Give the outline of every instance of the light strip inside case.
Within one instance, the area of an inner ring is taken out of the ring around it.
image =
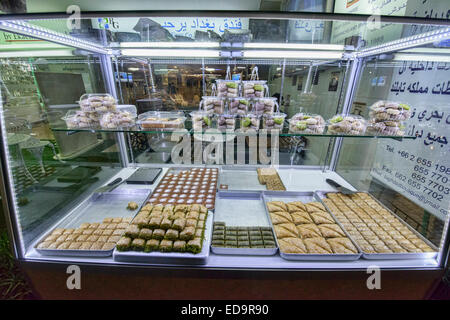
[[[332,59],[334,60],[342,58],[342,52],[324,51],[292,51],[270,50],[248,50],[243,52],[243,58],[283,58],[306,59]]]
[[[286,49],[309,50],[314,50],[341,51],[345,50],[343,45],[323,44],[309,44],[287,43],[258,43],[244,43],[243,48],[264,49],[277,49],[281,48]]]
[[[417,35],[412,36],[398,40],[385,43],[378,46],[368,48],[364,49],[356,54],[357,58],[362,58],[374,55],[396,51],[415,47],[422,46],[428,44],[445,40],[450,38],[450,28],[444,28],[436,30]]]
[[[73,49],[66,49],[62,50],[44,50],[22,51],[8,51],[0,52],[0,58],[31,57],[56,57],[73,56]]]
[[[126,48],[219,48],[221,43],[217,42],[121,42],[119,47]]]
[[[183,49],[122,49],[121,52],[123,56],[136,56],[159,57],[197,57],[218,58],[220,55],[220,51],[216,50],[212,50],[198,49],[200,50],[190,49],[187,50]]]
[[[64,45],[79,48],[91,52],[103,54],[110,54],[110,49],[106,49],[102,46],[94,42],[76,38],[72,36],[68,35],[45,28],[38,26],[33,25],[22,21],[0,21],[0,29],[5,31],[15,33],[29,37]]]

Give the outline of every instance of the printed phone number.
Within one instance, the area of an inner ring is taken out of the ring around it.
[[[401,157],[416,163],[414,167],[414,172],[412,172],[409,178],[398,172],[394,173],[395,178],[406,183],[417,190],[421,191],[425,194],[439,201],[443,200],[445,195],[450,195],[450,189],[447,185],[449,180],[450,168],[444,165],[437,164],[433,164],[433,161],[427,159],[422,157],[418,157],[405,151],[399,151],[398,153]]]

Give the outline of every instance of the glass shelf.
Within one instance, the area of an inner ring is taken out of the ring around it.
[[[220,133],[224,135],[231,132],[237,136],[240,135],[249,136],[258,135],[264,131],[261,128],[259,132],[244,132],[237,128],[236,130],[228,132],[224,131],[219,132],[215,131],[208,131],[198,132],[190,128],[182,129],[174,129],[170,130],[164,129],[146,129],[136,124],[135,126],[124,128],[109,129],[97,127],[81,128],[74,128],[60,127],[52,128],[53,131],[62,132],[66,132],[70,135],[79,132],[106,133],[134,133],[157,134],[163,134],[182,133],[185,129],[190,135],[199,134],[210,135]],[[406,139],[416,139],[416,136],[398,136],[376,135],[355,135],[333,134],[313,134],[293,133],[289,132],[288,128],[284,128],[279,134],[280,137],[315,137],[336,138],[340,137],[345,138],[369,138],[386,139],[386,138],[399,140]],[[271,135],[271,130],[267,131],[267,135]]]

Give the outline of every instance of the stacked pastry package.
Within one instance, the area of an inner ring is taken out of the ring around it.
[[[201,252],[203,244],[206,223],[208,212],[206,207],[198,204],[188,205],[157,205],[145,204],[125,231],[123,236],[117,243],[116,247],[118,251],[139,251],[150,252],[154,251],[167,252],[189,252],[195,254]]]
[[[261,116],[253,113],[249,113],[244,116],[246,117],[241,117],[240,125],[241,131],[245,132],[249,130],[254,130],[258,133],[260,126]]]
[[[357,254],[358,250],[342,229],[335,221],[333,217],[329,214],[321,203],[317,202],[302,203],[301,201],[296,201],[287,203],[280,201],[272,201],[266,203],[270,217],[277,239],[280,251],[287,254]]]
[[[109,112],[116,112],[116,101],[111,95],[107,94],[85,94],[81,96],[79,103],[81,110],[70,110],[63,119],[65,121],[68,128],[81,128],[96,127],[100,125],[100,120],[103,114]]]
[[[218,114],[222,114],[224,111],[224,100],[218,97],[214,96],[203,96],[201,101],[200,104],[199,110],[203,110],[204,111],[209,115]],[[215,91],[213,87],[213,95]]]
[[[259,80],[258,69],[259,68],[255,66],[252,70],[250,80],[244,81],[242,83],[242,96],[245,98],[261,98],[265,96],[265,92],[267,92],[268,91],[267,82],[266,80]]]
[[[214,116],[205,111],[195,111],[190,113],[190,114],[192,121],[192,127],[195,133],[196,132],[201,132],[207,129],[212,128],[213,117]]]
[[[366,121],[361,116],[353,115],[336,115],[329,120],[328,121],[328,133],[333,134],[358,135],[363,135],[366,130]]]
[[[226,113],[218,116],[217,121],[217,129],[222,130],[220,131],[233,130],[234,132],[236,125],[236,114]]]
[[[240,81],[238,80],[216,80],[217,88],[218,93],[217,94],[218,97],[231,98],[235,98],[239,96],[240,88]]]
[[[399,136],[403,136],[405,132],[405,123],[411,116],[410,106],[409,105],[396,102],[386,101],[378,101],[371,106],[369,116],[370,117],[367,129],[368,133],[379,135]]]
[[[325,121],[322,116],[316,114],[296,113],[289,121],[289,132],[293,133],[314,134],[323,134],[325,127]]]
[[[117,128],[129,127],[134,125],[135,123],[136,114],[129,111],[115,111],[113,112],[108,112],[102,115],[100,119],[100,124],[102,128],[112,129]]]
[[[249,110],[250,100],[246,98],[239,97],[237,98],[233,98],[229,99],[229,105],[228,103],[230,113],[233,114],[240,116],[245,116]]]

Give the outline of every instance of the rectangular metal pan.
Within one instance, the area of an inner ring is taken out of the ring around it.
[[[342,229],[346,235],[359,251],[357,254],[293,254],[283,253],[280,248],[280,256],[287,260],[321,261],[351,261],[358,260],[361,256],[361,251],[357,245],[353,240],[337,221],[335,217],[331,215],[335,221]],[[270,217],[269,212],[267,209],[266,203],[270,201],[282,201],[284,202],[301,201],[305,203],[316,201],[321,201],[313,191],[301,192],[277,191],[265,191],[263,194],[264,205],[267,217],[271,226],[274,230]],[[277,236],[275,232],[274,233],[277,245],[279,247]]]
[[[410,230],[418,237],[422,240],[434,250],[437,252],[415,253],[366,253],[362,250],[362,258],[370,260],[384,260],[388,259],[392,260],[397,259],[433,259],[438,255],[438,250],[434,244],[433,244],[414,229],[402,219],[394,213],[377,199],[370,194],[370,193],[365,192],[373,199],[397,219]],[[328,190],[327,192],[321,191],[316,191],[318,197],[322,199],[326,197],[326,193],[330,193]],[[326,207],[325,203],[321,203]],[[326,208],[331,212],[328,207]]]
[[[221,221],[225,222],[226,226],[259,227],[271,227],[270,223],[265,212],[265,205],[263,201],[261,192],[239,191],[219,191],[216,196],[216,205],[214,217],[214,221]],[[273,255],[277,253],[278,248],[236,248],[216,247],[211,245],[211,251],[217,254],[240,255]]]
[[[258,191],[262,191],[266,190],[266,186],[259,183],[258,176],[256,168],[252,168],[237,166],[225,166],[219,170],[218,188],[224,190],[223,186],[226,186],[225,190],[235,190]]]
[[[114,261],[125,262],[134,262],[150,264],[164,264],[197,265],[206,264],[209,256],[212,232],[213,216],[212,212],[209,212],[206,222],[202,249],[200,253],[196,254],[190,253],[168,252],[161,252],[157,251],[148,253],[135,251],[119,251],[115,248],[113,254]]]
[[[93,194],[74,209],[68,218],[62,221],[56,228],[77,228],[83,223],[101,222],[104,218],[109,217],[113,218],[120,217],[134,217],[151,193],[150,189],[121,188],[113,191],[101,194]],[[112,255],[113,250],[68,250],[46,249],[36,249],[36,251],[44,255],[61,256],[107,257]],[[128,202],[133,201],[139,204],[139,209],[132,211],[127,209]],[[52,228],[33,245],[35,246],[48,236],[54,228]]]

